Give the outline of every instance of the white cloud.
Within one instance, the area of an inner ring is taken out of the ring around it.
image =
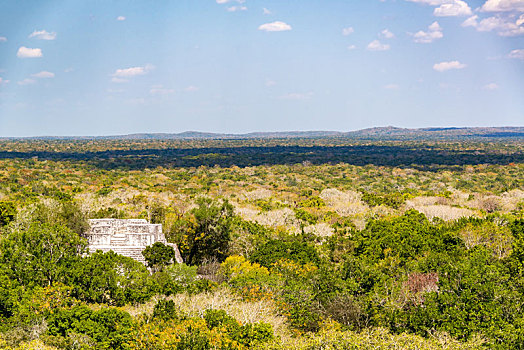
[[[292,28],[289,24],[279,21],[274,21],[276,22],[268,23],[259,26],[258,29],[261,30],[268,32],[273,32],[288,31],[292,29]]]
[[[343,28],[342,30],[342,34],[345,36],[347,36],[353,33],[354,33],[354,28],[352,27],[346,27],[348,28]]]
[[[495,90],[499,89],[499,86],[495,83],[490,83],[483,86],[484,91],[485,90]]]
[[[7,38],[2,36],[0,36],[0,42],[7,42]]]
[[[384,30],[380,32],[380,36],[386,39],[391,39],[395,37],[395,36],[392,32],[387,29],[384,29]]]
[[[25,85],[30,85],[36,83],[36,80],[28,78],[27,78],[23,80],[18,82],[18,85],[24,86]]]
[[[0,85],[9,83],[9,80],[6,80],[0,77]]]
[[[367,49],[371,51],[385,51],[390,49],[390,45],[381,43],[379,40],[374,40],[368,44]]]
[[[434,63],[433,69],[437,71],[442,72],[447,71],[453,69],[462,69],[466,67],[467,67],[467,65],[459,62],[460,61],[450,61],[448,62],[443,62],[435,64]]]
[[[524,49],[515,49],[510,52],[508,56],[509,58],[520,59],[524,60]]]
[[[524,14],[523,14],[517,19],[516,24],[516,25],[520,26],[524,24]]]
[[[142,66],[127,68],[122,69],[118,69],[111,75],[115,78],[119,79],[128,78],[136,76],[143,75],[147,74],[150,70],[154,69],[154,65],[148,65],[141,67]],[[118,82],[123,82],[121,81],[117,81],[113,80],[113,81]]]
[[[349,50],[353,50],[357,48],[355,45],[350,45],[346,48]]]
[[[55,76],[55,74],[51,72],[45,71],[41,71],[41,72],[34,74],[30,75],[33,77],[38,78],[54,78]]]
[[[267,87],[271,87],[277,85],[277,83],[273,80],[267,79],[265,83],[266,88]]]
[[[524,18],[520,17],[515,21],[515,19],[505,18],[498,16],[491,17],[485,18],[478,22],[478,16],[474,15],[462,23],[462,26],[470,26],[475,28],[481,32],[486,32],[495,31],[500,36],[510,37],[511,36],[516,36],[524,34]]]
[[[437,21],[428,26],[428,31],[419,31],[416,33],[411,35],[414,37],[414,41],[417,43],[430,43],[434,41],[443,37],[443,34],[442,29]]]
[[[42,30],[40,31],[35,31],[29,35],[29,38],[34,38],[42,40],[54,40],[56,37],[56,32],[47,32],[46,30]]]
[[[17,57],[22,58],[36,58],[41,57],[43,56],[42,51],[40,48],[28,48],[23,46],[18,49],[17,53]]]
[[[306,93],[291,93],[280,96],[279,98],[285,100],[306,100],[312,98],[313,94],[312,92],[308,92]]]
[[[467,3],[461,0],[456,0],[449,3],[442,4],[442,5],[434,10],[434,15],[439,17],[460,16],[467,16],[472,14],[471,9]]]
[[[481,7],[481,11],[488,12],[498,12],[519,11],[524,11],[524,0],[487,0],[485,4]]]
[[[439,6],[434,9],[434,16],[464,16],[471,15],[472,11],[466,1],[460,0],[406,0],[406,1],[434,6]]]
[[[472,27],[476,27],[478,24],[477,19],[478,21],[478,15],[474,15],[465,20],[461,25],[461,26],[466,27],[470,26]]]
[[[126,17],[124,16],[119,16],[115,19],[118,21],[125,21],[126,19]]]
[[[241,4],[245,3],[245,0],[216,0],[216,3],[219,4],[226,4],[231,2],[235,2],[239,4]]]
[[[245,11],[247,10],[247,7],[245,6],[230,6],[232,7],[228,7],[227,10],[228,12]]]
[[[263,14],[265,15],[269,15],[273,13],[268,9],[266,8],[263,8]]]

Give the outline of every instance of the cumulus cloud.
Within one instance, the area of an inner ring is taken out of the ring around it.
[[[462,69],[466,67],[468,65],[458,62],[460,61],[450,61],[448,62],[443,62],[435,64],[434,63],[433,69],[439,72],[442,72],[454,69]]]
[[[260,25],[257,29],[268,32],[273,32],[288,31],[292,29],[292,27],[288,24],[284,22],[279,21],[275,21],[275,22],[268,23]]]
[[[124,79],[133,77],[147,74],[147,73],[153,69],[154,69],[154,65],[147,65],[142,67],[142,66],[133,67],[120,69],[117,69],[112,75],[112,76],[117,79],[113,79],[113,81],[118,82],[124,82],[122,81],[114,81],[119,79],[123,80]]]
[[[22,85],[21,86],[34,84],[36,81],[36,80],[28,78],[27,78],[23,80],[18,82],[18,85]]]
[[[119,16],[115,19],[118,21],[125,21],[126,19],[126,17],[124,16]]]
[[[35,31],[29,35],[29,38],[34,38],[42,40],[54,40],[56,37],[56,32],[47,32],[46,30],[42,30],[40,31]]]
[[[443,33],[441,27],[437,21],[434,22],[428,26],[428,30],[426,31],[418,31],[417,33],[413,34],[412,35],[416,43],[430,43],[434,41],[443,37]]]
[[[510,52],[508,56],[509,58],[518,59],[524,60],[524,49],[515,49]]]
[[[6,42],[7,40],[7,38],[3,36],[0,36],[0,42]]]
[[[434,15],[440,17],[461,16],[467,16],[472,14],[471,9],[467,3],[461,0],[456,0],[449,3],[444,3],[434,10]]]
[[[487,0],[485,4],[481,7],[481,11],[488,12],[499,12],[520,11],[524,11],[524,0]]]
[[[51,72],[45,71],[41,71],[41,72],[34,74],[30,75],[33,77],[38,78],[54,78],[55,76],[55,74]]]
[[[480,22],[478,21],[479,17],[476,15],[469,18],[462,23],[462,26],[467,27],[474,27],[477,31],[484,32],[489,32],[494,31],[500,36],[510,37],[511,36],[516,36],[524,34],[524,16],[520,16],[517,20],[507,17],[495,16],[482,19]]]
[[[390,31],[387,29],[385,29],[380,32],[380,36],[386,39],[391,39],[395,37],[395,35]]]
[[[464,27],[469,27],[467,26],[476,27],[478,24],[477,19],[478,21],[478,15],[474,15],[465,20],[461,25]]]
[[[22,58],[38,58],[43,56],[42,51],[40,48],[28,48],[23,46],[18,49],[17,53],[17,57]]]
[[[346,48],[349,50],[355,50],[357,48],[356,45],[350,45]]]
[[[268,9],[266,8],[263,8],[263,14],[265,15],[269,15],[273,13]]]
[[[245,11],[247,10],[247,7],[243,5],[241,5],[245,3],[245,0],[216,0],[216,3],[223,5],[221,4],[235,3],[235,2],[239,4],[238,6],[236,5],[228,7],[227,10],[228,12]]]
[[[342,29],[342,34],[345,36],[347,36],[353,33],[354,33],[354,28],[352,27],[347,27]]]
[[[247,7],[245,6],[230,6],[232,7],[228,7],[227,10],[228,12],[245,11],[247,10]]]
[[[381,43],[379,40],[374,40],[368,44],[367,49],[371,51],[385,51],[390,49],[390,45]]]
[[[468,4],[462,0],[406,0],[406,1],[434,6],[439,6],[434,9],[434,15],[442,17],[447,16],[464,16],[471,15],[472,11]]]
[[[4,84],[9,83],[9,80],[6,80],[0,77],[0,85]]]

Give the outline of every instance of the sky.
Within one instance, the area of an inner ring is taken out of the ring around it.
[[[524,126],[524,0],[154,0],[27,1],[0,0],[0,136],[14,137],[25,136],[109,135],[156,132],[173,133],[191,130],[209,132],[240,133],[260,131],[321,130],[348,131],[377,126],[418,127],[473,126]]]

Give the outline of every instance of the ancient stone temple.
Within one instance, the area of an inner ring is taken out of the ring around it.
[[[151,245],[156,242],[160,242],[175,248],[177,262],[181,263],[182,259],[176,245],[167,243],[163,233],[161,224],[150,224],[144,219],[91,219],[89,222],[91,227],[88,233],[86,234],[89,245],[89,251],[94,252],[98,250],[105,252],[112,251],[118,254],[132,258],[145,264],[142,252],[146,247]]]

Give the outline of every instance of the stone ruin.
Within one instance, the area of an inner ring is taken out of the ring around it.
[[[86,234],[88,242],[89,251],[94,252],[98,250],[105,252],[113,251],[117,254],[132,258],[146,265],[142,252],[146,247],[158,242],[171,246],[175,249],[176,260],[179,264],[183,262],[179,251],[176,244],[167,243],[165,236],[162,231],[162,224],[151,224],[144,219],[89,219],[90,229]]]

